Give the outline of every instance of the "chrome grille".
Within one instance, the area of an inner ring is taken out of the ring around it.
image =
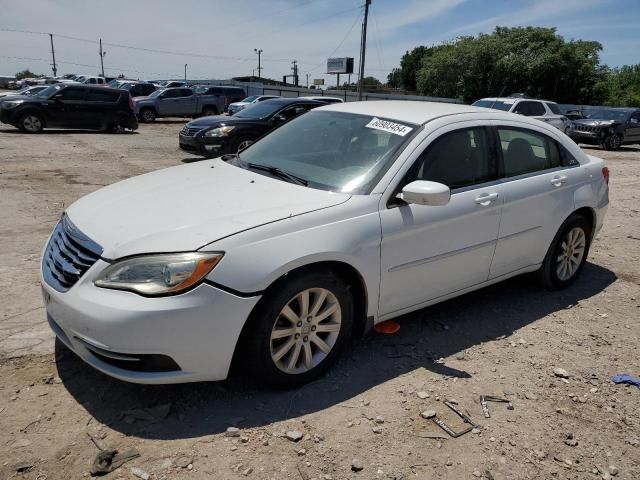
[[[99,258],[104,249],[87,237],[64,215],[54,230],[45,251],[42,262],[43,276],[47,284],[60,292],[67,292]]]
[[[573,128],[577,131],[590,132],[598,132],[600,129],[600,127],[588,126],[577,124]]]
[[[185,126],[180,132],[181,135],[186,136],[193,136],[199,131],[203,128],[199,127],[191,127]]]

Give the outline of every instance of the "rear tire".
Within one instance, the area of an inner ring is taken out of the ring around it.
[[[35,113],[26,113],[19,118],[18,124],[18,128],[22,131],[28,133],[39,133],[43,130],[44,126],[44,122],[43,118],[39,115]]]
[[[550,290],[566,288],[577,279],[581,272],[588,256],[591,240],[591,234],[592,228],[590,222],[581,215],[573,214],[563,223],[551,244],[540,269],[538,275],[544,287]]]
[[[151,108],[143,108],[140,112],[139,117],[141,122],[148,123],[155,121],[155,120],[157,116],[155,110]]]
[[[326,372],[336,360],[351,336],[353,321],[353,299],[346,284],[338,277],[328,271],[309,271],[292,275],[276,288],[267,293],[245,329],[247,334],[237,348],[236,359],[241,356],[248,359],[248,371],[258,380],[272,386],[289,388],[301,386],[317,378]]]
[[[202,112],[202,116],[209,116],[218,115],[218,113],[217,109],[209,107],[205,107]]]

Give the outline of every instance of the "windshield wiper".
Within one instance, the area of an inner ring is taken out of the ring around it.
[[[274,176],[276,176],[285,180],[299,185],[308,186],[308,181],[303,178],[285,171],[277,167],[252,163],[247,163],[248,168],[256,170],[260,170],[265,171],[269,173]]]

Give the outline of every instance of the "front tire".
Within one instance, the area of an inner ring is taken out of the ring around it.
[[[28,133],[39,133],[43,130],[44,126],[44,121],[40,115],[33,113],[25,113],[20,119],[18,123],[18,128],[22,131]]]
[[[619,149],[621,145],[622,141],[620,136],[616,134],[612,134],[608,136],[604,139],[603,146],[606,150],[614,151]]]
[[[581,215],[573,214],[561,226],[549,249],[542,266],[538,273],[543,285],[548,289],[553,290],[566,288],[577,279],[583,268],[587,258],[591,241],[591,224]]]
[[[240,153],[254,143],[254,139],[249,137],[241,137],[234,140],[231,145],[231,153]]]
[[[249,370],[257,379],[271,386],[288,388],[301,386],[321,376],[336,360],[350,337],[353,323],[353,298],[345,283],[331,272],[306,272],[293,275],[277,288],[268,294],[252,319],[247,339],[241,347],[247,352],[238,354],[250,357]]]

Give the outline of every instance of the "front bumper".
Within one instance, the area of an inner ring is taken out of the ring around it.
[[[179,148],[193,154],[204,156],[219,156],[229,152],[228,151],[229,143],[225,137],[205,137],[201,134],[197,134],[192,136],[186,136],[182,134],[179,134]]]
[[[223,380],[227,376],[237,341],[243,326],[260,297],[240,297],[226,292],[205,283],[186,293],[170,297],[148,298],[132,293],[95,287],[92,279],[109,264],[99,259],[72,288],[64,293],[56,291],[41,278],[44,299],[49,323],[59,339],[87,363],[106,374],[122,380],[137,383],[157,384]]]
[[[15,125],[17,122],[17,115],[14,114],[15,109],[5,109],[0,107],[0,122],[12,125]]]
[[[600,144],[603,140],[604,135],[604,131],[600,130],[596,131],[584,131],[573,129],[569,129],[567,133],[569,137],[577,143],[583,143],[596,145]]]

